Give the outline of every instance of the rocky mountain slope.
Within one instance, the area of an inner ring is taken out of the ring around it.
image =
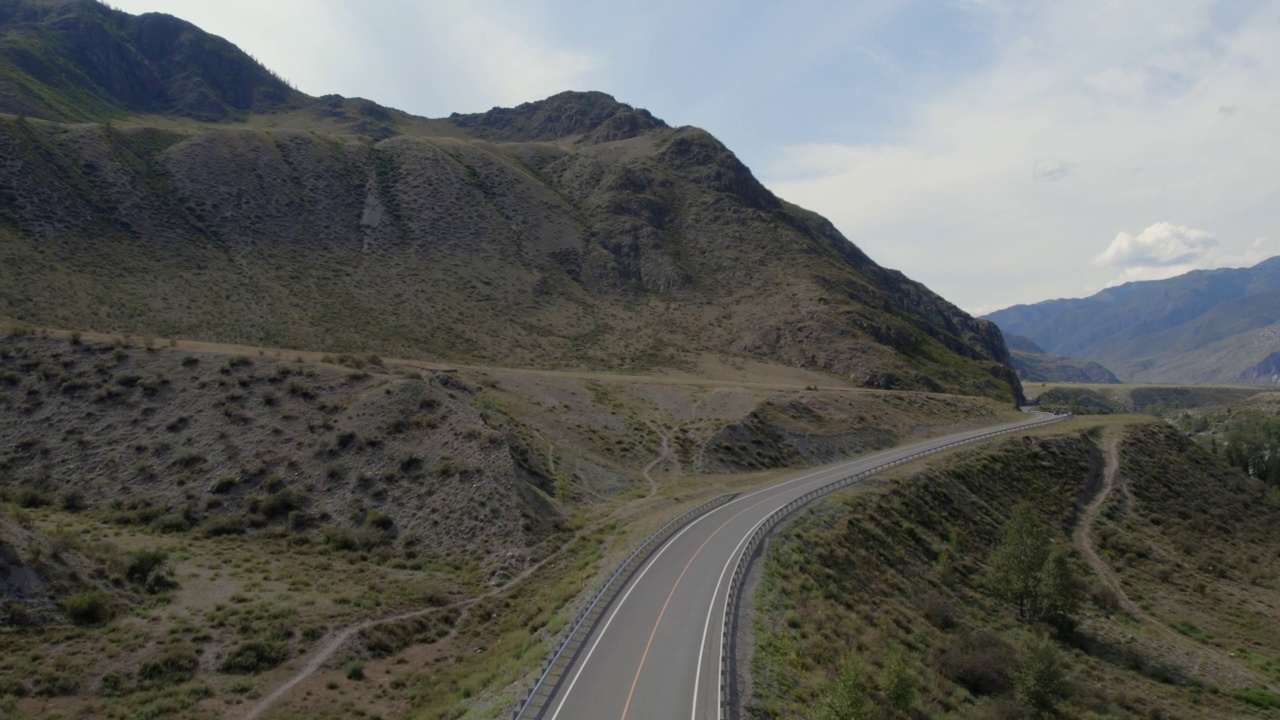
[[[1121,382],[1109,370],[1098,363],[1046,352],[1029,339],[1018,335],[1008,334],[1004,336],[1010,351],[1014,367],[1023,382],[1064,382],[1113,384]]]
[[[566,93],[515,108],[435,120],[416,118],[361,100],[294,93],[233,46],[172,18],[118,14],[92,2],[5,1],[0,18],[4,104],[0,108],[26,115],[0,119],[0,255],[0,316],[36,324],[346,352],[363,351],[466,362],[551,367],[646,368],[689,365],[705,354],[755,358],[837,374],[862,387],[956,391],[1014,400],[1021,391],[1000,333],[899,273],[877,266],[822,218],[774,197],[714,136],[693,127],[676,128],[601,93]]]
[[[1108,367],[1127,382],[1211,384],[1216,383],[1271,384],[1280,374],[1280,257],[1273,258],[1248,268],[1195,271],[1167,280],[1127,283],[1082,299],[1052,300],[1009,308],[984,316],[1009,333],[1023,335],[1049,352],[1095,361]]]

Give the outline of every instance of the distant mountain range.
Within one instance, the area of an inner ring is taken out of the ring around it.
[[[702,129],[673,126],[602,93],[571,92],[512,108],[439,119],[418,118],[365,100],[300,94],[227,41],[167,15],[132,16],[89,0],[0,0],[0,112],[0,249],[0,320],[114,332],[520,366],[615,369],[694,366],[706,357],[747,358],[826,371],[865,387],[946,391],[1019,399],[1022,391],[996,326],[975,319],[901,273],[878,266],[820,216],[776,198],[727,148]]]
[[[1280,256],[1247,268],[1200,270],[1165,280],[1130,283],[1108,289],[1087,298],[1051,300],[1029,305],[1020,305],[985,315],[1006,333],[1024,336],[1045,351],[1101,363],[1126,382],[1206,384],[1272,384],[1280,382]]]

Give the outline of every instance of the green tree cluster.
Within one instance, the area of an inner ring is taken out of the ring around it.
[[[1237,415],[1227,431],[1223,443],[1215,445],[1220,455],[1230,464],[1274,487],[1280,487],[1280,418],[1251,415]]]
[[[1023,502],[1015,506],[1002,538],[990,557],[987,580],[993,594],[1016,607],[1020,620],[1045,622],[1062,631],[1074,629],[1081,595],[1081,584],[1066,550],[1054,545],[1049,529],[1039,517],[1030,503]]]

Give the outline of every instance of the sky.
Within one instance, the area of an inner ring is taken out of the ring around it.
[[[1069,2],[998,0],[794,0],[786,4],[744,0],[652,0],[641,4],[593,0],[110,0],[111,5],[132,13],[156,11],[177,15],[233,42],[306,93],[365,97],[419,115],[438,117],[537,100],[564,90],[601,90],[675,125],[697,125],[717,135],[776,195],[823,214],[876,262],[902,271],[973,314],[1051,298],[1082,297],[1122,282],[1168,278],[1194,269],[1251,265],[1280,253],[1280,3],[1273,0],[1073,0]]]

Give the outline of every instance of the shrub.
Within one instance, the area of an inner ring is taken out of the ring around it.
[[[394,524],[393,518],[384,512],[375,509],[369,511],[364,520],[366,525],[386,531],[391,529]]]
[[[172,571],[168,565],[168,554],[161,550],[147,549],[133,552],[130,556],[125,568],[125,576],[128,581],[142,588],[151,595],[176,587],[177,583],[173,580]]]
[[[63,509],[69,512],[79,512],[87,509],[88,505],[83,491],[76,488],[72,488],[63,492],[60,502]]]
[[[203,524],[203,531],[206,536],[211,537],[230,535],[240,535],[245,533],[245,524],[243,518],[236,516],[222,516],[209,519]]]
[[[199,660],[193,648],[187,646],[167,647],[158,657],[143,662],[139,667],[137,673],[138,685],[140,689],[155,689],[178,685],[193,678],[199,666]]]
[[[74,624],[85,626],[101,624],[109,621],[113,617],[112,600],[105,592],[98,590],[90,590],[70,595],[64,602],[63,607],[68,617]]]
[[[288,649],[284,642],[274,641],[250,640],[241,643],[231,650],[218,667],[218,671],[229,674],[255,674],[279,665],[288,657]]]
[[[326,529],[324,533],[324,541],[326,545],[335,550],[344,551],[355,550],[358,546],[356,539],[346,532],[340,529],[331,527]]]
[[[124,387],[132,387],[137,386],[142,379],[141,375],[137,373],[127,372],[116,374],[114,381],[117,385]]]
[[[265,498],[261,503],[259,510],[265,517],[273,519],[287,515],[291,512],[300,509],[303,503],[301,496],[289,489],[283,489]]]
[[[978,695],[989,695],[1002,693],[1010,689],[1011,671],[1017,666],[1018,658],[1013,647],[993,632],[985,630],[976,630],[957,637],[943,653],[942,666],[944,673],[953,680]]]
[[[1066,665],[1059,651],[1047,637],[1040,636],[1031,641],[1025,649],[1023,659],[1015,678],[1015,686],[1018,697],[1029,705],[1044,713],[1050,710],[1068,693]]]
[[[47,491],[34,487],[28,486],[20,489],[17,494],[17,504],[22,507],[29,509],[43,507],[53,504]]]
[[[365,679],[363,663],[358,662],[352,662],[346,666],[346,677],[350,680],[355,680],[357,681]]]
[[[296,377],[290,377],[285,384],[285,389],[289,394],[306,399],[314,399],[317,395],[316,390],[303,381]]]
[[[174,533],[183,532],[189,529],[191,525],[190,521],[183,513],[169,513],[155,519],[152,524],[152,528],[157,531],[163,533]]]

